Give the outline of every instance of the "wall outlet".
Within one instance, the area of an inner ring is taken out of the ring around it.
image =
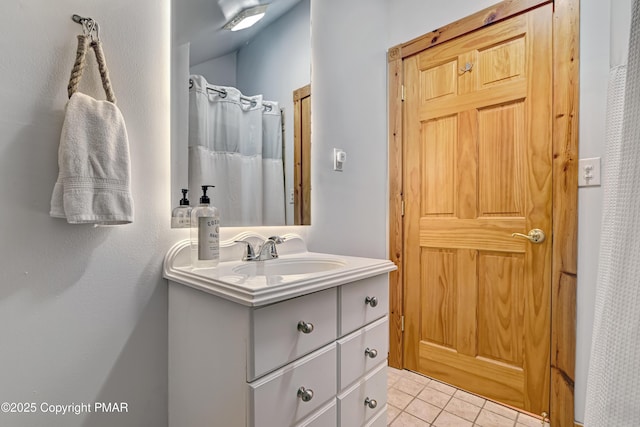
[[[597,186],[601,185],[601,160],[600,156],[595,158],[588,158],[579,160],[578,172],[578,186],[581,187],[593,186]]]

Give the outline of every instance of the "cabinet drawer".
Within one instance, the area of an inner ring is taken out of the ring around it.
[[[332,343],[316,352],[302,358],[248,385],[250,398],[250,425],[254,427],[282,427],[294,425],[334,398],[336,389],[336,344]],[[311,399],[305,402],[300,394],[302,387],[313,394]]]
[[[338,390],[342,390],[360,378],[367,372],[381,363],[381,361],[386,360],[388,353],[388,317],[384,316],[383,318],[376,321],[339,340],[338,341],[339,372],[338,379]]]
[[[322,408],[317,411],[317,413],[310,416],[306,419],[298,424],[296,424],[296,427],[337,427],[337,404],[335,399],[332,399],[329,404]]]
[[[247,380],[251,381],[306,354],[307,354],[336,339],[337,327],[337,290],[334,288],[292,299],[257,309],[252,312],[251,327],[252,334],[247,376]],[[306,333],[298,327],[299,322],[304,322],[312,326],[312,331]]]
[[[338,396],[338,410],[339,426],[346,427],[360,426],[371,419],[386,407],[387,399],[387,388],[386,361],[360,381]],[[365,403],[369,399],[375,401],[375,407],[371,408]]]
[[[365,426],[366,427],[385,427],[388,425],[387,422],[387,410],[388,406],[386,404],[385,407],[379,411],[377,415],[376,415],[371,419],[369,421]]]
[[[340,326],[339,337],[351,332],[372,321],[384,316],[388,311],[388,274],[384,274],[345,285],[340,287],[339,296]]]

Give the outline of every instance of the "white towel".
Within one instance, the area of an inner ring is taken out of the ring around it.
[[[128,137],[123,116],[115,103],[95,99],[79,92],[75,92],[68,101],[61,136],[58,155],[59,175],[52,194],[50,216],[64,218],[71,224],[88,223],[110,225],[131,223],[133,219],[133,202],[130,191],[130,166]]]

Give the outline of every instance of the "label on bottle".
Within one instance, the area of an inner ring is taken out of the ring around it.
[[[198,217],[198,260],[213,260],[219,258],[219,219],[212,217]]]

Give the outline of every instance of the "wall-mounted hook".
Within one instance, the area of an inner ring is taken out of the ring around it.
[[[75,14],[72,15],[72,20],[77,23],[82,25],[83,29],[83,35],[91,37],[92,41],[100,41],[99,34],[99,27],[98,23],[94,19],[85,17]],[[95,38],[94,35],[94,30],[95,32]]]
[[[465,74],[463,73],[469,72],[471,71],[473,67],[473,63],[467,62],[466,64],[465,62],[465,67],[459,69],[460,73],[461,74]]]

